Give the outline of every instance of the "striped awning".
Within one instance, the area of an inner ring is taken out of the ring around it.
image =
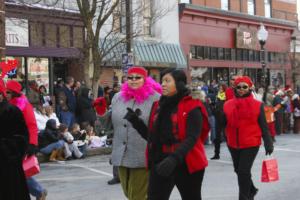
[[[150,43],[138,41],[134,43],[134,55],[137,56],[140,65],[145,66],[167,67],[171,67],[184,68],[186,67],[186,60],[184,55],[179,45],[179,44],[157,43]]]
[[[181,48],[179,44],[161,43],[156,42],[140,41],[133,41],[133,53],[137,64],[142,66],[149,67],[165,67],[186,68],[187,65],[186,59]],[[126,47],[124,43],[120,43],[111,51],[107,54],[105,58],[106,64],[113,65],[121,65],[121,57],[122,53],[126,53]],[[109,46],[113,45],[111,42],[108,46],[102,44],[102,48],[109,48]]]

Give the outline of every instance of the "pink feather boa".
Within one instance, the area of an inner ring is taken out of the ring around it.
[[[135,89],[133,89],[128,86],[128,82],[126,82],[122,85],[121,90],[121,95],[124,101],[126,102],[132,99],[133,99],[139,104],[141,104],[146,100],[152,95],[156,92],[157,92],[160,94],[162,93],[162,89],[161,85],[154,80],[150,77],[147,77],[144,84],[141,88]]]
[[[28,101],[25,95],[21,95],[20,97],[17,97],[10,100],[9,103],[10,103],[15,106],[17,107],[22,111],[24,110],[28,102]]]

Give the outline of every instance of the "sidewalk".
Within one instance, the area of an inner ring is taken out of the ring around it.
[[[111,147],[101,147],[99,148],[88,149],[87,151],[87,155],[86,155],[87,157],[97,155],[106,155],[111,154],[112,150]],[[49,156],[47,156],[41,153],[39,153],[38,152],[37,157],[39,161],[39,163],[44,163],[49,161]]]

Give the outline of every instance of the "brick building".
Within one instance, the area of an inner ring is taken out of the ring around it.
[[[288,84],[292,84],[292,70],[290,50],[291,37],[297,25],[296,0],[196,0],[192,0],[185,4],[180,4],[179,22],[180,32],[180,43],[186,55],[190,55],[189,67],[194,68],[203,68],[203,77],[204,81],[208,82],[213,79],[222,82],[228,83],[230,74],[245,74],[251,76],[257,86],[261,85],[259,81],[262,74],[261,65],[261,60],[265,59],[266,63],[268,84],[276,86]],[[265,47],[266,51],[265,58],[261,57],[259,42],[256,35],[261,22],[267,29],[269,35]]]
[[[1,60],[4,56],[5,52],[4,53],[5,47],[5,36],[4,32],[5,28],[5,22],[4,18],[5,20],[4,4],[4,0],[0,0],[0,62]]]
[[[40,86],[42,84],[50,89],[51,93],[53,90],[53,81],[59,78],[64,78],[69,75],[81,80],[83,72],[83,67],[80,63],[82,56],[82,50],[84,46],[84,28],[79,13],[75,11],[52,8],[34,5],[27,5],[15,3],[5,2],[5,6],[6,14],[5,19],[6,27],[5,31],[6,39],[6,59],[14,58],[19,60],[19,65],[16,71],[8,78],[13,78],[26,84],[28,80],[36,80]]]

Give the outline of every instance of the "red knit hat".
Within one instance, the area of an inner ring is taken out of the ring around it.
[[[96,110],[97,114],[101,116],[105,114],[107,106],[107,105],[106,101],[104,97],[100,97],[94,100],[96,101],[93,102],[93,106]]]
[[[252,87],[253,86],[253,82],[251,81],[250,77],[246,76],[240,76],[236,78],[234,82],[235,87],[236,86],[240,83],[242,82],[246,83],[249,87]]]
[[[141,75],[145,78],[148,76],[148,73],[146,69],[140,66],[134,66],[130,68],[129,67],[128,74],[129,75],[135,73]]]
[[[6,91],[5,84],[3,80],[3,79],[0,78],[0,94],[1,92],[3,96],[6,97]]]
[[[22,89],[22,87],[20,83],[16,81],[12,80],[8,80],[10,81],[7,81],[6,85],[6,89],[14,92],[18,94],[20,94]]]

